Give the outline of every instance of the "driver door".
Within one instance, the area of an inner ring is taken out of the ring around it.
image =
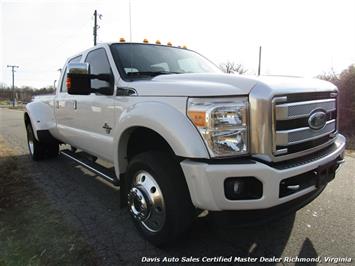
[[[98,157],[111,161],[113,157],[113,129],[115,126],[114,112],[115,112],[113,96],[114,95],[105,95],[96,92],[89,95],[75,95],[75,107],[76,119],[75,117],[76,126],[75,143],[78,143],[78,148]],[[106,51],[104,48],[99,48],[89,52],[84,60],[90,64],[90,70],[92,74],[108,74],[113,75]],[[113,94],[114,90],[114,84],[101,80],[93,79],[91,82],[92,89],[96,90],[103,87],[110,87]]]

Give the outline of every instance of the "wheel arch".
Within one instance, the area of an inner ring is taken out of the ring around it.
[[[167,144],[176,156],[187,158],[209,158],[209,154],[201,137],[196,129],[189,120],[186,115],[171,106],[164,103],[152,102],[137,104],[127,111],[123,113],[116,124],[114,144],[115,145],[114,162],[117,176],[126,172],[128,164],[128,146],[131,138],[137,130],[145,130],[160,138],[161,142]]]
[[[24,116],[24,120],[25,124],[30,123],[32,127],[34,134],[35,138],[39,141],[38,131],[42,131],[43,132],[48,131],[56,127],[56,122],[54,114],[54,106],[55,105],[51,106],[50,102],[45,102],[35,101],[37,102],[32,102],[26,105],[26,108]]]
[[[163,151],[176,155],[173,149],[165,139],[158,133],[153,129],[142,126],[134,126],[127,129],[122,133],[118,146],[118,163],[120,167],[120,172],[125,172],[129,161],[137,154],[152,150]]]

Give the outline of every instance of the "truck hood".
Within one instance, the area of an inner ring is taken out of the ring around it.
[[[146,96],[201,96],[211,96],[244,95],[248,95],[254,86],[258,84],[266,86],[276,91],[287,89],[293,89],[300,91],[334,90],[337,88],[330,83],[316,79],[311,79],[292,77],[270,76],[245,76],[230,74],[209,74],[183,74],[161,75],[149,80],[143,80],[131,82],[128,86],[135,88],[140,96]]]

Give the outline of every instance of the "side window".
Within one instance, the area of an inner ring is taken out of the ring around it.
[[[67,67],[63,70],[64,72],[62,79],[61,87],[60,92],[67,92],[66,81],[67,71]],[[75,57],[69,60],[68,63],[75,63],[80,62],[82,56],[81,55],[76,57]]]
[[[91,74],[108,74],[112,75],[111,67],[110,66],[106,53],[105,49],[101,48],[99,48],[88,53],[85,62],[88,62],[90,64],[90,68]],[[112,85],[108,82],[100,80],[94,79],[91,82],[91,86],[93,89],[97,89],[105,87],[111,87]]]

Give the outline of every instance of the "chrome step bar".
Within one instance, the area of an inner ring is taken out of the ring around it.
[[[119,187],[119,180],[113,172],[103,166],[91,161],[87,158],[85,158],[85,156],[83,152],[74,152],[70,150],[62,150],[61,149],[60,154],[62,154],[66,157],[78,163],[89,170],[97,174],[114,185]]]

